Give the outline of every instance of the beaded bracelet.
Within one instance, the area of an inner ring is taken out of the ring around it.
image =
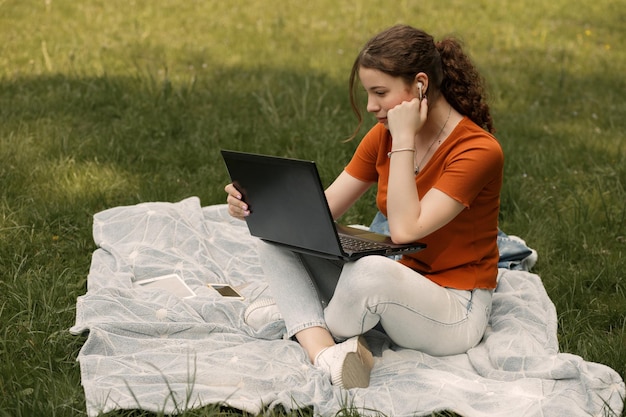
[[[400,148],[402,149],[392,150],[387,153],[388,158],[390,158],[393,153],[407,151],[415,152],[417,151],[413,148]]]

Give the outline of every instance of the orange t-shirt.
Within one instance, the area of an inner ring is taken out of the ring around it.
[[[423,196],[433,187],[463,204],[466,208],[446,225],[420,240],[428,245],[425,249],[416,253],[403,256],[400,262],[424,275],[441,286],[466,290],[477,288],[495,289],[499,254],[496,242],[504,160],[502,149],[494,137],[465,116],[415,178],[419,196]],[[368,132],[359,145],[352,159],[344,170],[354,177],[367,182],[378,182],[377,205],[382,214],[387,215],[387,191],[390,160],[387,155],[392,145],[391,134],[380,122]]]

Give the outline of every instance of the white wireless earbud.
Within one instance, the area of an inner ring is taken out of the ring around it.
[[[418,82],[417,85],[419,92],[419,100],[422,101],[423,99],[423,84],[422,82]]]

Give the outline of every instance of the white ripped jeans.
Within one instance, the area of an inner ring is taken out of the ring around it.
[[[318,326],[327,328],[335,338],[339,340],[362,334],[380,324],[392,341],[399,346],[418,350],[434,356],[452,355],[465,352],[479,343],[482,338],[488,323],[491,307],[492,291],[485,289],[466,291],[442,287],[413,270],[391,259],[381,256],[368,256],[353,262],[345,263],[297,254],[286,249],[259,241],[259,255],[272,294],[284,319],[289,337],[307,328]]]

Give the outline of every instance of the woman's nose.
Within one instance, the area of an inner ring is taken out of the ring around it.
[[[373,113],[377,112],[380,108],[380,107],[375,99],[369,98],[368,98],[366,110],[371,113]]]

